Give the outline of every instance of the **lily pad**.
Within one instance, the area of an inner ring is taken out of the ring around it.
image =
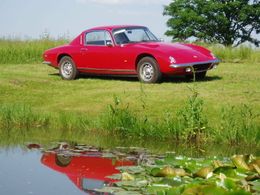
[[[231,159],[234,164],[237,168],[248,170],[250,170],[250,169],[249,167],[245,161],[246,159],[244,155],[234,155]]]
[[[132,174],[136,174],[141,173],[145,171],[145,169],[140,166],[120,166],[122,167],[118,167],[116,168],[122,172],[127,172]]]
[[[195,173],[195,176],[207,179],[213,176],[213,171],[214,171],[213,167],[209,166],[210,167],[205,167],[200,169],[199,171]]]

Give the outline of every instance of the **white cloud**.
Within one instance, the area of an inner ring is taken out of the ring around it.
[[[136,4],[137,6],[141,4],[143,5],[146,4],[161,4],[159,5],[166,4],[167,4],[171,1],[169,0],[76,0],[77,3],[85,4],[89,3],[104,4],[116,5],[131,4]]]

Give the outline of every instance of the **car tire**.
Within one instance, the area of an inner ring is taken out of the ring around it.
[[[161,80],[162,74],[160,71],[160,69],[157,62],[154,58],[150,57],[144,57],[138,62],[137,69],[138,77],[141,82],[146,83],[157,83]]]
[[[67,80],[75,80],[78,76],[79,73],[74,62],[71,57],[67,56],[63,56],[65,57],[62,57],[59,63],[59,73],[62,78],[62,79]]]
[[[56,165],[60,166],[61,167],[66,167],[71,163],[72,157],[70,156],[65,155],[61,154],[56,154],[56,158],[55,159]]]

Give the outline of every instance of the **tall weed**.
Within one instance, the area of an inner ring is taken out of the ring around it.
[[[127,104],[126,106],[122,105],[121,101],[118,97],[114,97],[114,104],[110,104],[106,112],[103,116],[102,120],[102,124],[104,128],[118,134],[124,135],[133,134],[133,132],[136,126],[137,120],[136,116],[129,110],[129,106]]]
[[[0,126],[3,128],[7,129],[15,127],[20,128],[25,128],[27,129],[35,127],[45,127],[49,126],[50,120],[50,116],[45,114],[39,114],[33,111],[30,106],[21,104],[17,104],[11,105],[7,104],[5,105],[0,105]]]
[[[260,127],[258,123],[257,124],[257,119],[260,115],[256,113],[254,113],[253,109],[249,106],[245,104],[244,104],[239,107],[234,107],[234,106],[222,108],[221,113],[221,118],[219,127],[216,130],[217,135],[216,139],[217,139],[221,142],[227,142],[231,144],[236,144],[243,143],[254,144],[260,141]]]
[[[203,111],[203,101],[200,97],[199,99],[198,93],[194,88],[190,88],[192,92],[192,94],[188,99],[185,106],[178,112],[179,121],[178,119],[179,127],[181,132],[181,136],[186,140],[190,141],[199,142],[204,138],[207,136],[207,120],[205,116],[204,118]]]

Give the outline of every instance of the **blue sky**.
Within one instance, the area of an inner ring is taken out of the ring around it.
[[[46,30],[53,37],[57,38],[58,36],[69,35],[70,39],[74,37],[84,30],[95,26],[115,24],[135,24],[148,26],[158,37],[167,39],[164,35],[164,33],[167,29],[166,25],[167,17],[162,15],[164,5],[170,4],[171,0],[0,0],[0,37],[39,38]]]

